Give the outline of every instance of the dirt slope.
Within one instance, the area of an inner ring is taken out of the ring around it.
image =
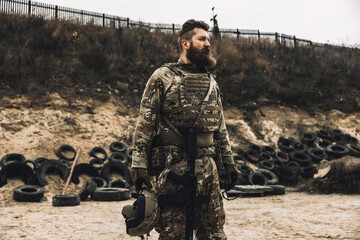
[[[62,144],[68,144],[81,149],[79,162],[88,162],[91,148],[97,146],[103,147],[109,152],[108,147],[112,141],[120,140],[130,146],[135,127],[137,110],[113,99],[107,102],[90,101],[76,101],[68,102],[55,94],[48,97],[46,102],[34,102],[21,97],[13,99],[2,98],[0,105],[0,157],[12,152],[20,153],[33,160],[38,157],[55,158],[54,150]],[[226,201],[227,219],[225,229],[230,240],[234,239],[360,239],[360,202],[358,196],[337,194],[327,195],[310,195],[304,192],[290,192],[294,189],[288,189],[287,195],[252,198],[239,198],[233,201]],[[12,189],[23,183],[18,179],[10,179],[8,184],[0,189],[0,239],[129,239],[125,233],[125,225],[120,214],[122,206],[133,201],[103,203],[99,202],[82,202],[80,206],[69,208],[54,208],[51,204],[51,197],[61,192],[64,183],[58,179],[56,175],[52,175],[47,177],[50,183],[45,189],[45,199],[40,203],[17,203],[12,200]],[[360,139],[360,113],[347,114],[337,111],[307,113],[299,109],[280,106],[267,106],[254,111],[240,111],[236,109],[227,109],[225,115],[234,153],[240,152],[246,148],[250,142],[275,146],[279,136],[294,137],[298,139],[298,134],[302,131],[314,131],[326,127],[337,128]],[[70,187],[69,193],[78,193],[86,180],[85,176],[79,185]],[[149,239],[156,239],[156,232]]]

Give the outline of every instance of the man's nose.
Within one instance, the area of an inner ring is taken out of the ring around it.
[[[210,47],[210,41],[206,40],[204,44],[206,47]]]

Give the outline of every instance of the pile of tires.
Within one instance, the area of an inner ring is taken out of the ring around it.
[[[126,200],[131,196],[129,188],[133,185],[132,174],[130,170],[130,165],[132,161],[132,153],[133,149],[128,149],[124,143],[118,142],[112,142],[109,147],[111,154],[109,158],[106,150],[100,147],[94,147],[89,153],[91,160],[87,163],[76,164],[70,181],[75,184],[80,184],[79,176],[84,175],[91,176],[79,194],[73,195],[57,195],[53,197],[53,206],[73,206],[77,205],[82,201],[90,199],[98,201],[115,201]],[[76,155],[75,149],[71,146],[67,144],[62,144],[54,152],[58,159],[51,159],[44,157],[39,157],[33,161],[26,159],[21,153],[13,153],[7,154],[0,159],[0,187],[7,185],[7,178],[19,178],[25,184],[15,187],[13,194],[14,201],[25,202],[40,202],[44,195],[44,186],[49,185],[45,177],[50,173],[54,173],[58,174],[65,184],[70,174],[70,166],[72,165]],[[113,173],[120,175],[120,178],[112,179]]]
[[[360,157],[360,146],[359,142],[356,138],[337,129],[322,129],[313,133],[309,132],[300,133],[298,140],[292,137],[279,137],[277,144],[277,148],[270,146],[261,146],[251,143],[241,156],[234,157],[235,162],[240,173],[237,184],[245,185],[250,184],[267,185],[271,184],[296,185],[302,179],[312,178],[317,172],[319,163],[323,160],[329,161],[341,158],[347,155],[355,157]],[[265,176],[266,181],[259,176],[259,172]],[[247,165],[255,166],[256,171],[250,168]]]

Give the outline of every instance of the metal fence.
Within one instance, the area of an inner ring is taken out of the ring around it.
[[[0,12],[15,14],[25,14],[29,15],[40,16],[46,19],[64,19],[87,25],[97,25],[105,27],[120,28],[126,27],[131,28],[142,27],[149,30],[149,31],[156,32],[174,33],[180,30],[180,24],[158,24],[135,21],[126,18],[105,14],[81,10],[59,6],[37,2],[35,2],[24,0],[0,0]],[[240,39],[241,38],[249,38],[260,41],[262,38],[266,38],[287,46],[292,46],[294,47],[306,45],[317,46],[331,46],[327,44],[316,43],[309,40],[300,39],[290,35],[282,34],[275,32],[261,32],[258,30],[234,29],[218,29],[222,37],[228,37]],[[213,32],[213,28],[210,28],[209,32]]]

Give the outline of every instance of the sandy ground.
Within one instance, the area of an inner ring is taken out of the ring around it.
[[[231,201],[225,201],[226,217],[225,231],[229,240],[250,239],[360,239],[360,203],[358,195],[343,195],[339,194],[323,195],[317,195],[300,192],[295,192],[288,188],[285,195],[258,197],[241,197]],[[1,207],[0,216],[0,239],[35,239],[39,240],[54,239],[138,239],[140,238],[130,238],[125,232],[125,224],[121,212],[123,205],[132,204],[133,200],[118,202],[104,202],[86,201],[75,207],[53,207],[50,198],[39,203],[17,203],[13,202]],[[154,230],[148,239],[157,239],[157,234]]]
[[[5,98],[1,99],[0,108],[0,156],[10,153],[20,153],[33,160],[39,157],[55,158],[54,150],[62,144],[68,144],[81,149],[79,163],[90,161],[89,152],[92,147],[99,146],[104,148],[109,152],[108,147],[111,142],[120,140],[130,146],[135,125],[136,110],[112,99],[105,103],[93,101],[82,102],[78,101],[67,102],[54,93],[44,104],[35,104],[24,98],[9,99]],[[231,201],[225,201],[225,208],[227,213],[225,229],[229,239],[360,239],[360,195],[347,195],[337,194],[325,195],[297,192],[288,187],[286,195],[261,197],[241,198]],[[125,225],[121,213],[122,206],[132,204],[133,200],[121,202],[81,202],[80,206],[56,208],[51,205],[52,195],[60,194],[64,183],[55,176],[49,176],[50,184],[45,187],[45,197],[41,203],[17,203],[12,200],[13,187],[23,184],[20,180],[10,179],[6,185],[0,189],[0,239],[131,239],[125,233]],[[279,136],[298,137],[300,131],[314,131],[325,127],[338,128],[360,140],[360,113],[347,114],[337,111],[307,113],[299,109],[279,106],[268,106],[251,113],[230,109],[226,111],[225,115],[234,153],[247,147],[249,143],[275,146]],[[71,185],[68,193],[79,193],[84,183],[84,178],[78,186]],[[152,231],[150,239],[157,239],[157,234]]]

